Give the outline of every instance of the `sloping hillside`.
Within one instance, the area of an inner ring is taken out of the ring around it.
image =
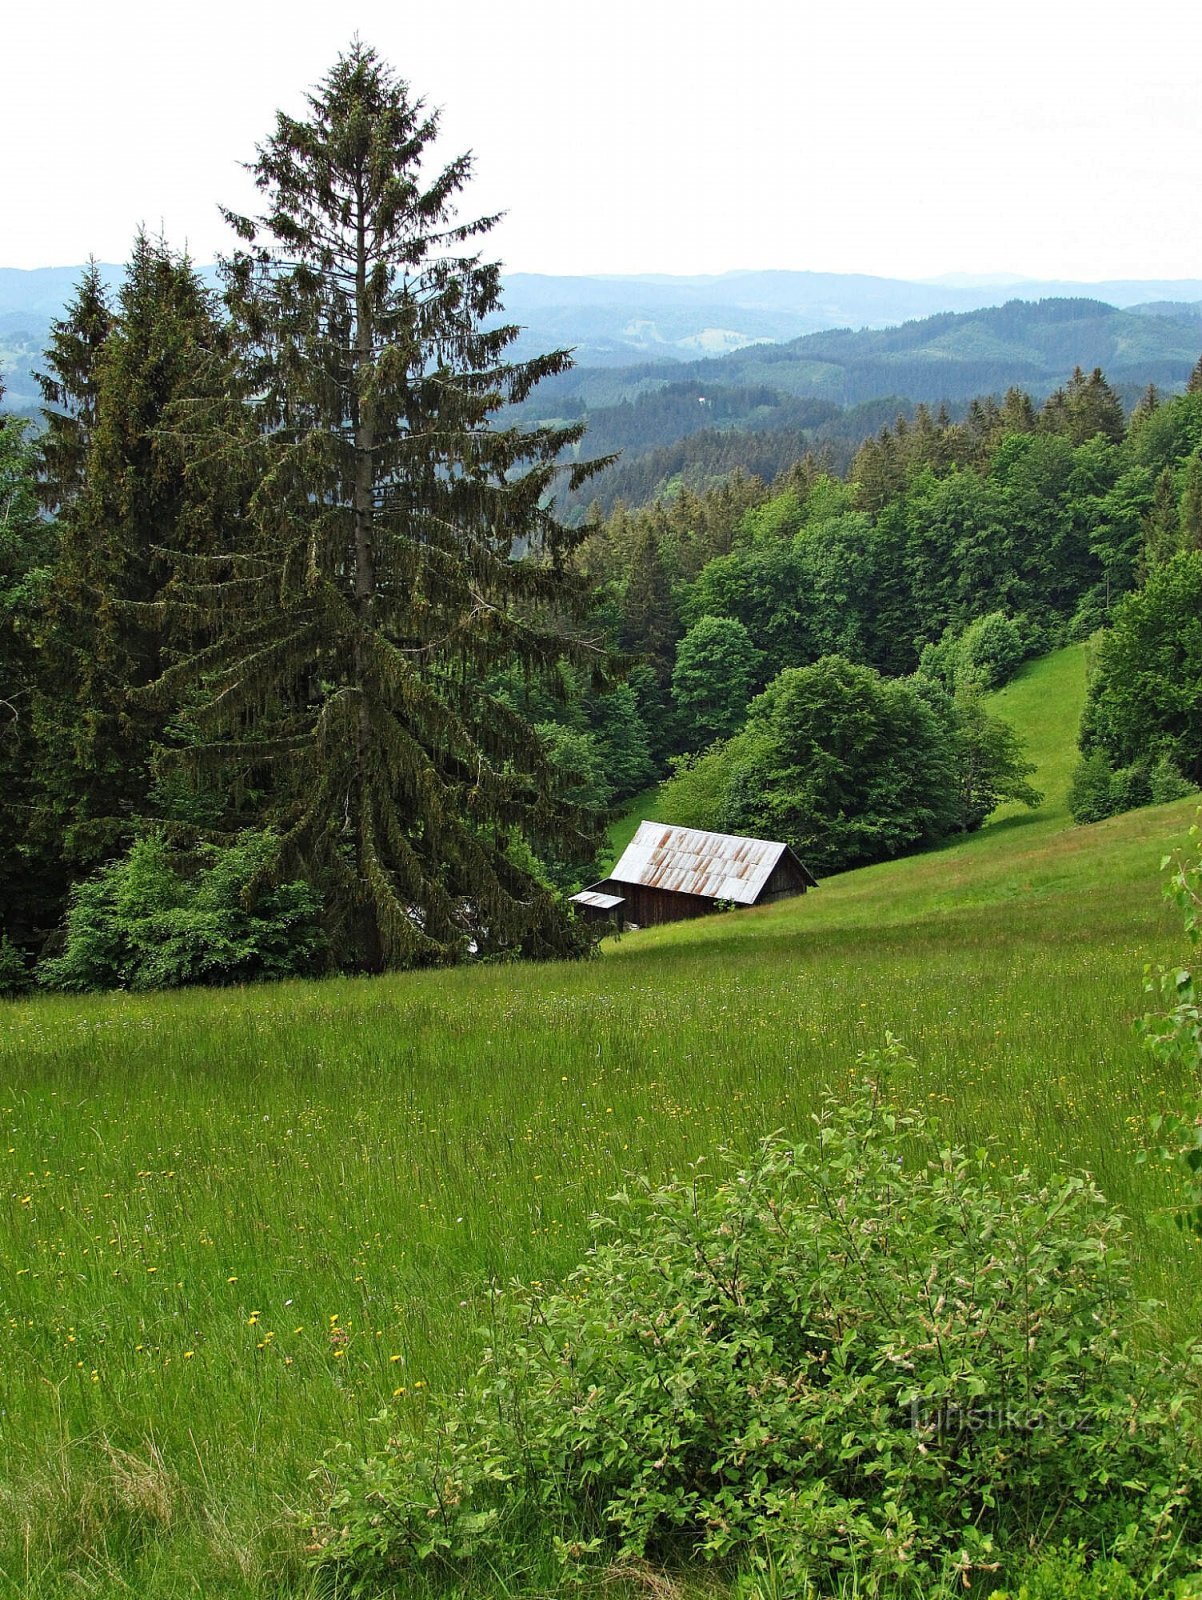
[[[1068,819],[1067,794],[1077,756],[1076,739],[1084,702],[1088,646],[1079,643],[1027,664],[1011,682],[985,699],[987,707],[1019,730],[1036,771],[1031,780],[1044,796],[1043,805],[1035,812],[1020,804],[999,808],[978,839],[992,839],[1000,823],[1019,820],[1024,826],[1062,824]],[[610,855],[605,865],[611,866],[633,836],[640,820],[672,821],[663,811],[659,789],[651,789],[631,801],[609,827]]]
[[[1195,806],[1190,800],[1075,829],[1063,814],[1066,744],[1080,706],[1081,647],[1032,665],[998,700],[1036,749],[1049,800],[1032,820],[1002,818],[950,848],[837,877],[796,901],[623,937],[592,962],[154,995],[43,999],[4,1007],[0,1041],[0,1368],[3,1372],[0,1567],[45,1600],[86,1592],[169,1600],[188,1592],[251,1598],[306,1593],[302,1520],[315,1460],[337,1438],[360,1454],[471,1365],[495,1279],[553,1280],[586,1250],[589,1218],[632,1170],[657,1179],[710,1155],[724,1140],[744,1151],[773,1128],[797,1128],[891,1030],[914,1056],[890,1084],[896,1096],[938,1109],[952,1135],[1033,1167],[1089,1166],[1134,1222],[1137,1275],[1179,1331],[1195,1327],[1202,1300],[1193,1249],[1160,1213],[1174,1192],[1158,1169],[1135,1164],[1150,1114],[1185,1093],[1141,1048],[1130,1025],[1144,1007],[1143,963],[1180,959],[1181,932],[1159,895],[1158,857],[1183,838]]]
[[[780,395],[830,400],[842,407],[891,393],[929,402],[965,400],[1018,385],[1041,397],[1065,380],[1074,366],[1103,367],[1115,385],[1183,385],[1199,355],[1200,333],[1197,317],[1146,315],[1087,299],[1050,299],[1041,301],[1013,300],[1003,305],[961,313],[947,312],[883,329],[838,329],[810,334],[785,344],[753,346],[713,360],[675,366],[666,373],[645,366],[601,371],[581,367],[539,389],[540,405],[551,395],[573,398],[592,412],[665,384],[697,383],[708,393],[720,386],[768,386]]]

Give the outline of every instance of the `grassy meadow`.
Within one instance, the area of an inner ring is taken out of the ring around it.
[[[1132,1220],[1136,1272],[1171,1333],[1196,1329],[1202,1305],[1197,1253],[1162,1214],[1173,1192],[1157,1169],[1135,1165],[1149,1115],[1182,1094],[1133,1038],[1145,962],[1181,959],[1180,927],[1161,899],[1158,859],[1185,837],[1196,802],[1154,808],[1074,829],[1063,803],[1084,679],[1083,646],[1033,664],[995,702],[1028,736],[1047,798],[1040,812],[1002,815],[978,835],[939,851],[837,877],[796,901],[622,937],[590,964],[482,969],[141,997],[39,998],[0,1012],[0,1596],[304,1596],[304,1517],[315,1459],[339,1438],[362,1451],[472,1367],[490,1282],[514,1277],[551,1282],[585,1250],[589,1215],[629,1170],[666,1177],[728,1143],[745,1150],[771,1129],[799,1127],[823,1096],[856,1076],[856,1055],[896,1033],[915,1057],[895,1093],[938,1110],[956,1138],[996,1145],[997,1159],[1088,1167]]]

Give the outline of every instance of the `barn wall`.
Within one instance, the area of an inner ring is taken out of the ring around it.
[[[807,885],[803,876],[797,865],[788,855],[781,858],[756,902],[760,904],[801,893],[805,893]]]
[[[650,926],[708,915],[713,911],[713,902],[705,897],[676,893],[644,885],[623,885],[616,891],[624,894],[626,901],[624,913],[627,920],[642,926]]]

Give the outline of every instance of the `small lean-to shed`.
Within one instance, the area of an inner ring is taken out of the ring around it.
[[[787,844],[696,830],[644,821],[609,876],[572,898],[586,916],[642,927],[705,915],[724,905],[755,906],[816,888],[816,880]]]

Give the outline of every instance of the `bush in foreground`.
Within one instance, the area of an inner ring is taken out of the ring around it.
[[[696,1561],[743,1573],[744,1583],[795,1596],[854,1577],[867,1591],[929,1595],[988,1574],[992,1582],[1021,1577],[1032,1553],[1062,1544],[1162,1576],[1202,1532],[1202,1463],[1190,1414],[1166,1363],[1129,1342],[1131,1295],[1119,1221],[1088,1179],[1064,1176],[1046,1185],[945,1145],[917,1113],[898,1114],[867,1085],[844,1104],[830,1103],[806,1143],[768,1139],[753,1164],[619,1194],[592,1251],[559,1292],[499,1298],[492,1338],[470,1388],[436,1406],[423,1427],[406,1418],[382,1453],[357,1463],[338,1451],[322,1464],[335,1486],[317,1542],[343,1593],[377,1593],[411,1575],[459,1582],[493,1570],[519,1586],[559,1561],[558,1587],[597,1571]]]

